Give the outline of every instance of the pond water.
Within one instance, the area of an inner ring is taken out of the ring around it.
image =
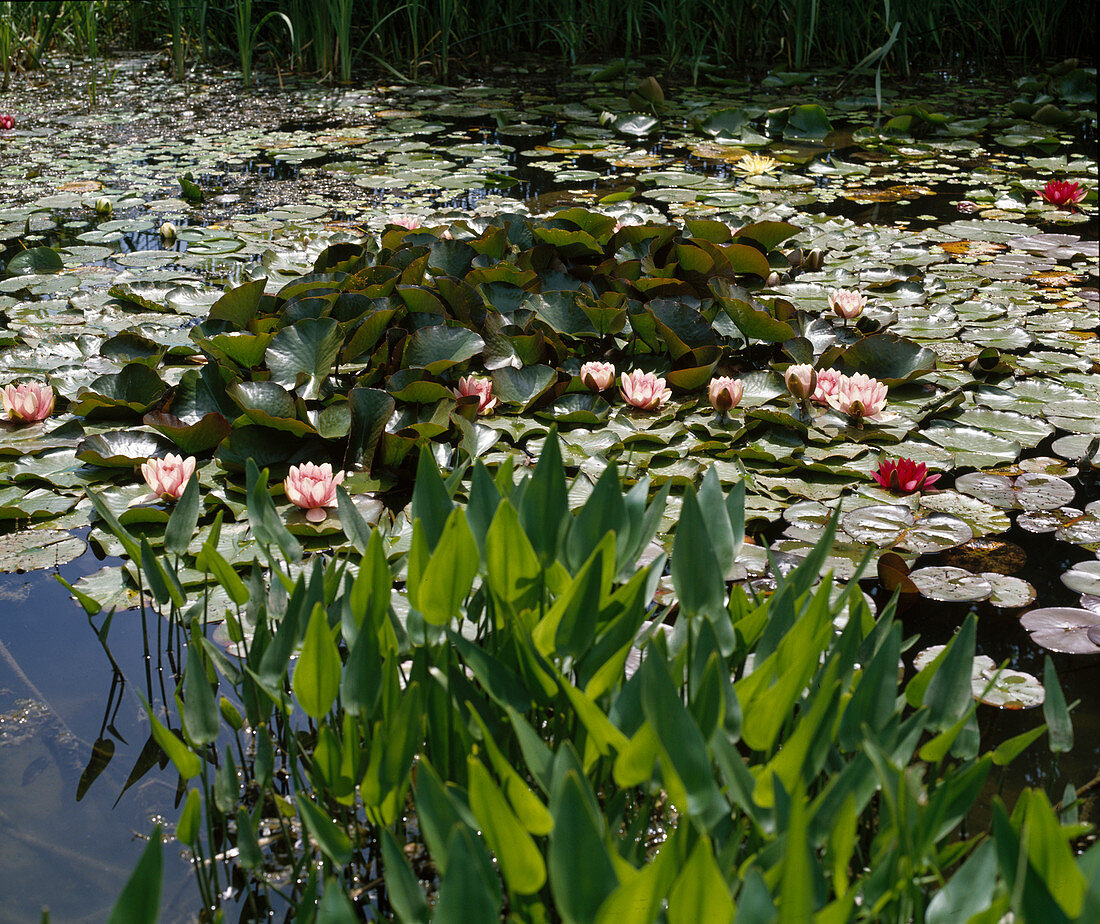
[[[1033,88],[928,75],[909,88],[887,88],[886,107],[923,106],[912,133],[885,131],[870,85],[838,87],[843,74],[750,87],[667,87],[661,124],[651,129],[630,85],[592,82],[584,69],[557,74],[555,94],[535,77],[457,87],[368,87],[333,91],[289,79],[241,97],[233,80],[209,71],[177,87],[148,58],[112,61],[115,75],[94,109],[72,87],[86,86],[80,64],[18,81],[0,109],[16,114],[16,130],[0,135],[0,263],[9,264],[27,247],[58,249],[62,271],[9,273],[0,282],[0,379],[47,374],[67,398],[118,364],[98,351],[107,338],[136,326],[159,342],[178,346],[227,285],[265,275],[279,286],[308,269],[326,245],[381,230],[395,214],[419,216],[426,224],[600,204],[625,224],[706,216],[738,225],[769,218],[802,226],[792,244],[827,252],[823,270],[781,273],[770,293],[822,309],[828,287],[857,285],[874,290],[880,317],[933,350],[942,364],[935,384],[944,390],[964,384],[960,368],[982,349],[999,350],[1029,384],[1016,394],[984,385],[983,399],[923,443],[901,433],[899,447],[937,470],[1037,472],[1064,478],[1074,497],[1026,511],[1055,518],[1040,532],[1011,524],[1015,508],[972,493],[944,492],[977,538],[962,551],[908,557],[908,567],[960,563],[973,572],[1010,574],[1034,587],[1037,606],[1080,606],[1083,598],[1060,580],[1073,564],[1096,559],[1100,400],[1098,330],[1095,102],[1058,101],[1071,118],[1061,129],[1017,115],[1011,101],[1035,97]],[[103,920],[157,819],[172,825],[179,809],[175,773],[156,767],[140,696],[164,703],[155,620],[148,625],[154,658],[147,662],[140,616],[120,608],[104,641],[52,573],[118,604],[127,599],[91,551],[37,552],[29,572],[19,543],[3,549],[0,601],[0,911],[5,921],[33,921],[47,904],[56,920]],[[0,436],[0,540],[22,534],[27,524],[87,534],[87,485],[128,483],[133,465],[102,471],[77,459],[43,461],[57,447],[8,428]],[[832,502],[876,467],[878,458],[841,456],[775,466],[776,446],[760,440],[749,512],[752,527],[792,554],[814,539],[814,510],[783,520],[795,503]],[[1077,748],[1056,763],[1036,747],[1019,760],[1007,785],[1088,785],[1100,773],[1100,689],[1096,657],[1054,656],[1069,701],[1076,700]],[[1041,677],[1044,654],[1018,622],[1024,606],[933,602],[918,596],[902,600],[904,625],[925,646],[944,642],[971,608],[980,613],[979,649],[996,661]],[[188,920],[197,905],[186,862],[168,849],[164,920]],[[820,98],[831,120],[825,132],[767,127],[767,112]],[[1077,210],[1039,203],[1033,191],[1051,177],[1081,180],[1093,193]],[[655,478],[697,479],[707,458],[672,447],[647,462]],[[982,725],[1005,737],[1031,725],[1033,714],[982,708]],[[774,170],[747,178],[736,165],[749,150],[777,158]],[[137,299],[118,305],[116,285],[173,309],[167,316]],[[181,174],[190,174],[205,194],[200,205],[182,199]],[[841,575],[863,553],[839,548],[833,563]],[[866,504],[893,500],[873,487],[860,494]],[[908,410],[928,397],[900,392],[899,405]],[[881,605],[888,593],[870,581],[866,587]],[[838,478],[814,478],[831,465]]]

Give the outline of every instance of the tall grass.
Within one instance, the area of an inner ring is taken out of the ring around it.
[[[1016,58],[1039,64],[1068,57],[1095,58],[1096,26],[1090,5],[1070,0],[816,0],[378,0],[99,0],[88,3],[37,0],[10,4],[10,13],[0,14],[0,49],[6,66],[34,66],[44,49],[83,52],[88,44],[88,7],[98,7],[102,44],[167,50],[170,41],[174,75],[182,77],[181,55],[195,45],[199,57],[214,61],[236,60],[247,75],[252,54],[261,54],[258,66],[289,66],[316,77],[349,82],[356,70],[382,68],[413,79],[450,77],[457,69],[473,74],[487,65],[537,52],[570,62],[653,56],[663,69],[684,68],[697,77],[704,62],[733,76],[764,67],[854,66],[895,36],[891,48],[875,60],[889,73],[905,75],[911,68],[932,68],[966,61],[982,67]],[[264,30],[265,44],[257,49],[253,25],[284,16],[290,30]],[[241,16],[251,21],[243,34],[237,31]]]

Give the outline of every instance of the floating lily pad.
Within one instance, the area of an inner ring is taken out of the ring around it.
[[[1100,614],[1086,609],[1067,607],[1052,607],[1032,610],[1021,617],[1021,624],[1029,633],[1036,644],[1053,651],[1074,654],[1100,654],[1100,644],[1095,639],[1095,635],[1100,626]]]
[[[908,576],[922,595],[930,599],[948,603],[976,602],[987,599],[992,594],[992,587],[985,578],[960,568],[945,566],[933,566],[915,570]]]
[[[0,572],[9,573],[56,567],[74,560],[84,553],[87,547],[85,540],[64,530],[44,529],[33,529],[0,536]]]
[[[175,446],[169,441],[158,435],[136,430],[117,430],[90,436],[78,443],[76,457],[81,461],[101,466],[112,467],[133,468],[150,457],[175,450]]]
[[[1070,589],[1076,592],[1095,596],[1100,595],[1100,560],[1087,560],[1074,565],[1061,575],[1062,583]]]
[[[918,519],[909,507],[902,505],[870,505],[850,511],[841,517],[841,528],[857,542],[869,542],[881,548],[896,545],[919,554],[941,551],[969,541],[973,534],[969,526],[962,520],[949,514],[935,513]]]
[[[1009,709],[1033,708],[1042,704],[1045,698],[1045,691],[1041,682],[1031,674],[1000,667],[989,656],[977,655],[972,662],[971,675],[971,687],[974,698],[984,704]],[[933,661],[944,649],[944,645],[936,645],[922,650],[915,656],[913,664],[915,670],[919,671]]]

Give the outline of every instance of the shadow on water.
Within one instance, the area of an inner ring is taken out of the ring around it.
[[[140,697],[160,702],[162,691],[148,688],[139,613],[131,611],[116,613],[104,647],[88,619],[53,576],[58,573],[72,583],[104,565],[88,550],[78,560],[50,570],[0,575],[0,906],[5,924],[38,923],[43,908],[49,907],[52,921],[104,921],[141,853],[156,818],[173,821],[177,812],[176,774],[156,768],[156,752],[146,747],[150,731]],[[165,849],[164,921],[189,919],[190,915],[173,917],[170,909],[194,907],[193,880],[177,849]],[[42,870],[64,869],[64,876],[43,876]],[[153,772],[138,773],[145,763]]]

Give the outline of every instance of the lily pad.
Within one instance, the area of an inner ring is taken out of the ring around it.
[[[933,600],[949,603],[975,602],[987,599],[992,593],[992,587],[985,578],[960,568],[945,566],[933,566],[915,570],[910,573],[909,578],[923,596]]]
[[[48,529],[34,529],[0,535],[0,573],[11,573],[56,567],[74,560],[82,555],[87,548],[85,540],[64,530]]]
[[[1093,636],[1100,627],[1100,614],[1086,609],[1067,607],[1050,607],[1031,610],[1021,618],[1021,624],[1030,634],[1035,643],[1051,651],[1073,654],[1100,654],[1100,645]]]

